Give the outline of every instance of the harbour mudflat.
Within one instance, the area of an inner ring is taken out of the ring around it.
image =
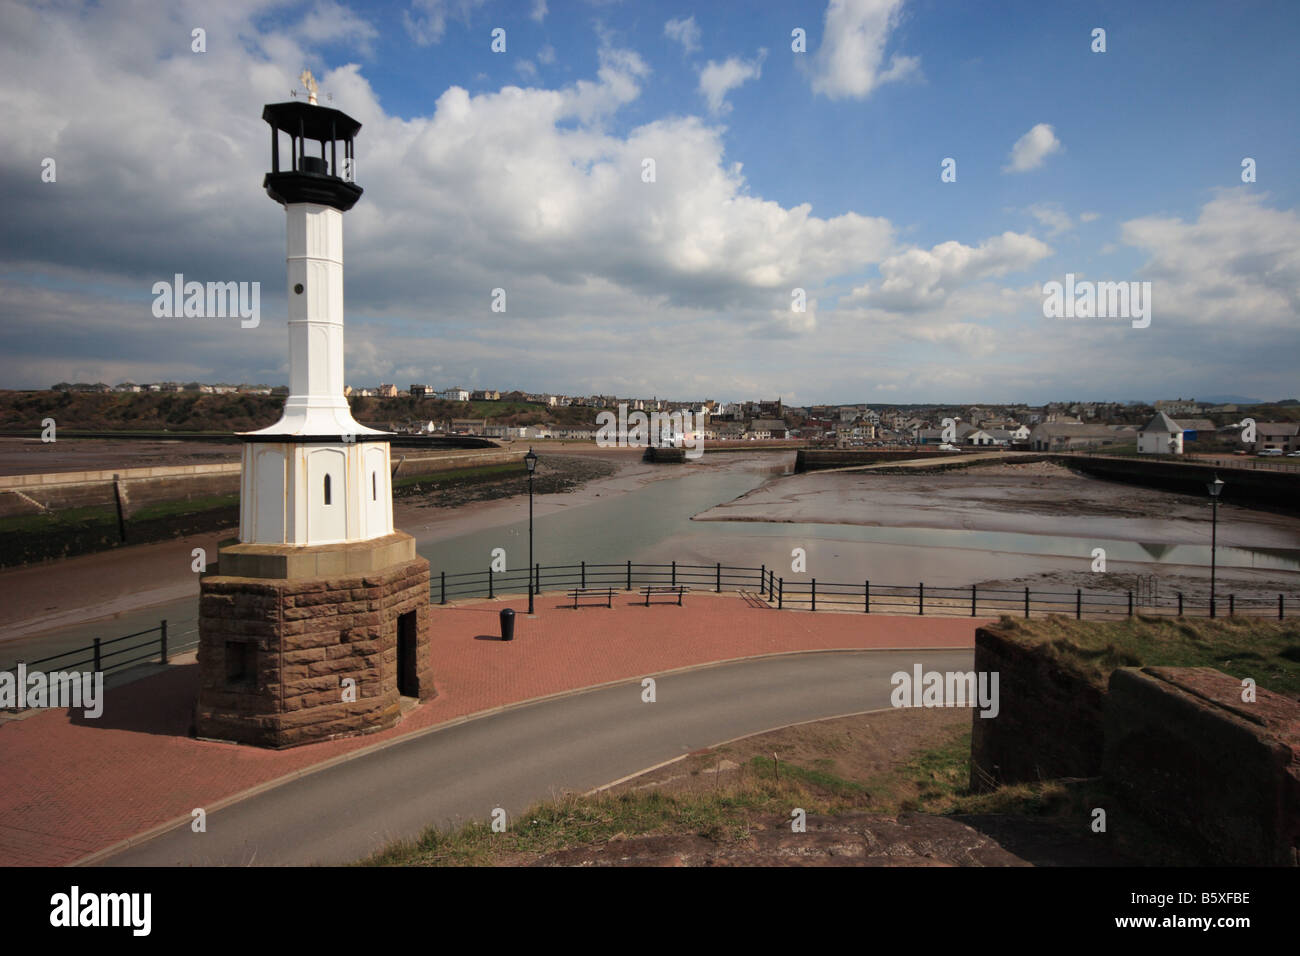
[[[898,475],[863,472],[815,473],[780,478],[696,516],[696,520],[783,522],[904,528],[924,528],[1088,537],[1164,544],[1209,544],[1210,502],[1177,494],[1081,476],[1050,462],[992,465],[935,474]],[[1225,491],[1219,514],[1219,545],[1261,548],[1300,548],[1300,519],[1232,506],[1230,492]]]

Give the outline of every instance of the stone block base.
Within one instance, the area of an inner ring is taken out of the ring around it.
[[[1119,668],[1111,674],[1105,718],[1104,776],[1109,786],[1185,847],[1199,849],[1207,864],[1300,866],[1300,703],[1264,689],[1255,688],[1256,700],[1244,702],[1242,681],[1211,668]]]
[[[972,709],[971,789],[981,793],[1003,785],[1060,777],[1091,777],[1101,775],[1105,692],[1040,649],[1017,640],[992,626],[976,630],[975,672],[997,672],[1000,676],[1000,711],[997,719],[981,718],[979,708]]]
[[[280,748],[384,729],[400,721],[400,697],[406,695],[428,701],[434,694],[430,640],[429,566],[419,557],[362,573],[296,578],[239,577],[217,573],[201,580],[198,658],[201,684],[196,713],[197,737]]]

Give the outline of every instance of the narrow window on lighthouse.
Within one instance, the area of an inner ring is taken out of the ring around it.
[[[372,500],[377,500],[377,472],[372,472]]]
[[[324,504],[328,506],[331,504],[331,476],[327,473],[324,477]]]

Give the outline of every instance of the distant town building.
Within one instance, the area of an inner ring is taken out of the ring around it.
[[[986,446],[1004,447],[1009,445],[1010,439],[1005,429],[993,429],[973,428],[960,439],[965,444],[976,446]]]
[[[434,391],[432,385],[420,384],[411,384],[409,387],[409,393],[411,398],[421,400],[431,396]]]
[[[453,434],[483,436],[487,423],[485,419],[452,419],[449,429]]]
[[[379,397],[392,398],[397,397],[398,391],[395,384],[380,384],[378,391]]]
[[[1040,424],[1031,431],[1029,438],[1032,449],[1038,451],[1084,450],[1102,448],[1131,440],[1135,434],[1134,429],[1114,429],[1107,426],[1057,422]]]
[[[1183,428],[1161,410],[1138,431],[1137,451],[1142,454],[1183,454]]]
[[[1175,424],[1182,429],[1184,442],[1191,442],[1203,439],[1216,437],[1217,427],[1210,419],[1175,419]]]
[[[469,402],[470,394],[469,390],[458,386],[442,390],[438,394],[438,398],[445,400],[460,402]]]
[[[1267,449],[1277,449],[1286,454],[1300,449],[1300,423],[1291,422],[1275,423],[1257,423],[1256,428],[1256,441],[1252,448],[1257,452]]]
[[[1179,398],[1174,400],[1157,400],[1153,406],[1157,412],[1163,412],[1167,415],[1195,415],[1203,412],[1203,405],[1194,399],[1183,399]]]
[[[787,439],[789,435],[788,427],[782,419],[754,419],[750,423],[745,436],[756,440],[779,439]]]
[[[562,428],[558,427],[551,427],[551,434],[553,438],[565,440],[594,440],[596,435],[596,430],[591,428],[575,427]]]

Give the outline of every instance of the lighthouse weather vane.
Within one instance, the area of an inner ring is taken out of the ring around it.
[[[310,70],[304,69],[300,75],[299,80],[308,93],[308,103],[311,105],[318,105],[317,100],[318,86]]]

